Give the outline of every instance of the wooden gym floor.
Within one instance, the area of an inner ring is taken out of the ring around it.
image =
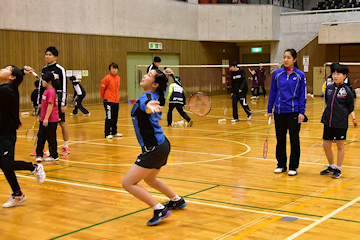
[[[291,178],[285,173],[276,175],[272,172],[276,166],[274,124],[270,128],[268,159],[262,159],[263,144],[267,131],[266,107],[268,102],[262,96],[256,104],[248,101],[254,113],[251,122],[246,121],[244,111],[239,107],[240,121],[234,124],[230,123],[232,112],[229,96],[213,96],[213,108],[208,116],[202,118],[190,115],[194,121],[193,127],[166,127],[166,106],[161,124],[173,147],[167,164],[158,175],[180,195],[185,197],[188,204],[184,210],[177,210],[157,227],[149,227],[145,224],[152,216],[152,210],[121,188],[121,180],[140,152],[129,113],[132,105],[120,104],[118,129],[125,137],[108,140],[103,137],[104,111],[102,106],[87,106],[92,113],[90,117],[69,117],[70,108],[67,113],[67,121],[69,125],[71,154],[62,158],[57,163],[44,163],[48,180],[39,186],[30,172],[17,172],[22,189],[28,200],[12,209],[0,209],[0,239],[241,239],[327,239],[358,239],[360,232],[360,164],[358,160],[360,143],[360,127],[354,127],[350,120],[342,178],[336,180],[319,174],[327,162],[325,156],[317,163],[310,163],[307,158],[308,148],[315,143],[321,143],[323,126],[320,121],[324,104],[322,98],[308,99],[307,112],[310,122],[301,125],[301,161],[297,176]],[[26,129],[33,124],[33,116],[22,117],[23,126],[19,129],[16,150],[16,160],[35,161],[28,154],[35,147],[25,139]],[[7,201],[10,187],[1,173],[0,178],[0,198],[3,203]],[[160,202],[167,202],[166,197],[142,183]],[[218,124],[225,106],[229,106],[228,121],[224,124]],[[62,147],[62,134],[58,128],[58,145]],[[178,113],[174,111],[174,120],[180,121]],[[356,109],[360,108],[357,101]],[[356,111],[359,119],[360,112]]]

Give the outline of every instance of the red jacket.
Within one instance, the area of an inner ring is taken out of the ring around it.
[[[100,93],[100,95],[103,100],[107,100],[108,102],[119,103],[120,96],[119,93],[120,84],[121,80],[119,76],[110,73],[101,80]]]

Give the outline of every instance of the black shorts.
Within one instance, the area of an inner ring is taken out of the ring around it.
[[[159,169],[167,163],[168,156],[170,152],[170,143],[166,137],[165,140],[161,145],[150,147],[142,147],[143,153],[139,155],[136,161],[135,160],[135,164],[144,168],[153,169]]]
[[[58,108],[59,118],[59,122],[65,122],[65,112],[64,114],[61,110],[61,101],[59,101],[58,104]]]
[[[335,128],[324,125],[323,138],[325,140],[331,141],[336,140],[346,140],[347,129]]]

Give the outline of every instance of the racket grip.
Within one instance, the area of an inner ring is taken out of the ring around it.
[[[33,75],[37,78],[39,78],[38,74],[37,74],[34,72],[32,72],[32,76]]]
[[[268,121],[268,125],[272,124],[271,123],[271,117],[269,117]]]

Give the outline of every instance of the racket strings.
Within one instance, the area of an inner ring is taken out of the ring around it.
[[[210,112],[211,108],[211,102],[209,98],[204,94],[199,92],[191,96],[188,102],[189,107],[191,111],[195,114],[199,116],[205,116]]]

